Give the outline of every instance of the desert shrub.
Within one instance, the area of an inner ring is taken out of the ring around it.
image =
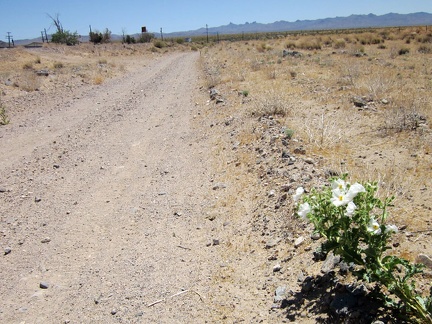
[[[378,49],[386,49],[386,45],[382,44],[380,44],[379,46],[378,44]]]
[[[257,51],[261,53],[272,50],[273,49],[272,46],[266,43],[262,43],[258,45],[257,46]]]
[[[194,51],[198,51],[199,50],[197,46],[193,45],[192,47],[191,45],[191,50]]]
[[[54,61],[53,66],[55,69],[60,69],[64,67],[64,64],[61,62],[55,62]]]
[[[369,33],[365,33],[363,34],[362,34],[357,38],[359,42],[363,45],[379,44],[383,41],[379,34]]]
[[[35,59],[35,63],[38,64],[42,63],[41,62],[41,58],[39,57],[38,57]]]
[[[0,99],[0,125],[6,125],[10,123],[10,120],[7,114],[5,106],[2,103]]]
[[[78,36],[77,32],[73,33],[69,31],[59,31],[51,35],[51,40],[53,43],[64,44],[71,46],[75,45],[79,43]]]
[[[103,76],[99,75],[97,75],[94,79],[94,83],[95,85],[99,85],[103,83],[104,79]]]
[[[184,44],[185,41],[184,38],[178,38],[174,40],[176,41],[175,42],[178,44]]]
[[[419,45],[418,52],[424,54],[428,54],[432,53],[432,47],[430,46],[425,45],[421,45],[420,47]]]
[[[18,85],[22,90],[27,91],[29,92],[38,90],[40,86],[41,82],[39,78],[37,76],[33,71],[28,71],[24,73],[23,78],[23,79]]]
[[[138,41],[141,43],[150,43],[154,37],[154,35],[149,33],[142,33]]]
[[[432,33],[429,34],[423,35],[421,35],[417,36],[417,42],[422,43],[432,43]]]
[[[89,40],[95,44],[103,43],[102,42],[103,38],[102,33],[100,33],[96,31],[97,32],[90,32],[89,35]]]
[[[167,45],[164,41],[158,40],[154,42],[154,47],[161,49],[166,47]]]
[[[287,116],[289,113],[289,108],[287,100],[283,96],[283,95],[277,92],[272,90],[265,93],[259,101],[255,104],[251,113],[252,116],[260,116],[258,117],[267,116],[277,116],[275,115],[283,116]]]
[[[252,71],[256,71],[260,70],[264,63],[263,61],[257,58],[255,58],[251,63],[251,67]]]
[[[33,64],[32,62],[28,62],[24,64],[23,67],[24,70],[29,70],[33,69]]]
[[[136,43],[136,39],[133,36],[127,35],[126,36],[124,39],[124,42],[128,44],[134,44]]]
[[[398,54],[401,55],[405,55],[409,53],[410,52],[409,48],[404,47],[404,48],[399,49]]]
[[[426,123],[426,117],[421,114],[413,107],[408,108],[402,107],[396,107],[387,111],[385,115],[384,124],[379,128],[386,133],[390,133],[408,131],[416,130],[422,124]]]
[[[338,39],[334,42],[333,47],[336,49],[345,48],[346,44],[346,43],[344,39]]]
[[[286,46],[287,49],[295,49],[296,47],[296,42],[293,40],[291,40],[287,42],[285,46]]]
[[[297,47],[301,49],[308,50],[321,50],[322,47],[320,42],[318,41],[320,40],[308,40],[304,39],[306,40],[302,40],[299,42]]]

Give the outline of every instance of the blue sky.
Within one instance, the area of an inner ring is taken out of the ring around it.
[[[146,26],[150,32],[159,32],[161,27],[166,32],[194,30],[206,26],[215,27],[232,23],[241,24],[247,22],[269,23],[281,20],[290,21],[348,16],[352,14],[367,14],[371,13],[380,15],[392,12],[397,13],[432,12],[432,0],[359,0],[355,1],[327,0],[209,0],[161,0],[157,1],[135,0],[114,1],[102,0],[0,0],[0,40],[4,40],[9,31],[16,40],[40,36],[40,31],[46,28],[49,33],[56,32],[47,14],[54,16],[58,14],[64,28],[73,32],[77,31],[80,35],[88,35],[89,25],[94,29],[102,30],[107,28],[116,34],[121,34],[124,29],[127,35],[140,32],[142,26]]]

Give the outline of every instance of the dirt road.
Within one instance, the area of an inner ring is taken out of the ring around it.
[[[22,110],[12,123],[0,129],[0,181],[1,245],[5,255],[0,258],[0,323],[147,323],[204,322],[210,319],[211,307],[206,298],[209,289],[211,264],[218,262],[206,243],[212,240],[211,233],[203,215],[209,202],[207,194],[211,189],[209,160],[210,142],[193,127],[199,85],[197,68],[199,53],[170,54],[120,78],[108,81],[101,86],[90,86],[78,92],[64,93],[55,98],[38,94],[37,100],[23,101]]]

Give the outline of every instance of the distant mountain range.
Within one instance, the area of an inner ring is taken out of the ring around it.
[[[374,14],[362,15],[352,15],[348,17],[340,17],[311,20],[298,20],[294,22],[281,21],[265,24],[256,22],[240,24],[230,24],[217,27],[209,27],[207,32],[211,35],[222,34],[231,34],[252,33],[275,32],[291,31],[312,30],[344,29],[351,28],[386,27],[419,26],[432,25],[432,14],[424,12],[417,12],[419,13],[401,14],[391,13],[379,16]],[[189,37],[206,35],[207,31],[205,27],[195,30],[168,33],[164,33],[164,37],[172,38],[175,37]],[[22,45],[41,40],[39,39],[28,39],[15,41],[15,45]],[[112,40],[121,40],[123,36],[112,34]],[[88,36],[83,36],[80,41],[88,41]],[[155,37],[160,37],[160,33],[155,33]],[[139,37],[139,33],[131,36]]]
[[[423,12],[408,14],[401,14],[391,13],[379,16],[373,14],[363,15],[352,15],[348,17],[341,17],[312,20],[298,20],[294,22],[281,21],[265,24],[255,22],[242,24],[230,24],[218,27],[214,27],[208,28],[209,34],[232,34],[251,33],[274,32],[312,30],[342,29],[353,28],[384,27],[415,26],[428,25],[432,25],[432,14]],[[206,28],[201,28],[196,30],[170,33],[164,35],[168,37],[195,36],[206,35]]]

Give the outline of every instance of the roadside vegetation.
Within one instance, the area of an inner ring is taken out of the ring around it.
[[[431,206],[432,138],[430,126],[432,115],[432,82],[431,57],[432,33],[427,27],[396,28],[288,33],[276,33],[261,35],[218,36],[219,42],[213,37],[209,45],[202,49],[208,87],[216,90],[224,100],[218,111],[224,118],[238,121],[233,141],[239,141],[234,152],[225,153],[227,160],[235,160],[237,165],[248,165],[248,172],[255,170],[257,183],[262,183],[261,197],[255,205],[262,206],[254,219],[259,221],[262,213],[270,214],[287,237],[305,236],[314,228],[301,223],[292,204],[285,203],[286,193],[294,195],[296,187],[304,187],[309,194],[326,187],[330,178],[350,174],[350,181],[375,184],[373,198],[384,201],[393,196],[388,220],[399,230],[397,234],[383,238],[377,262],[381,265],[388,261],[394,263],[381,267],[368,264],[368,249],[365,256],[366,245],[356,246],[360,249],[358,265],[365,266],[357,279],[345,277],[349,284],[359,285],[376,281],[383,285],[384,298],[380,298],[382,307],[375,318],[425,322],[431,321],[430,265],[422,270],[422,253],[432,256],[432,249],[428,243],[432,233]],[[338,235],[327,233],[335,230],[337,223],[327,219],[324,205],[318,205],[312,217],[321,244],[335,243],[331,250],[349,262],[353,262],[340,251],[354,251],[355,245],[349,246],[350,238],[341,243]],[[304,311],[312,312],[313,306],[288,306],[291,313],[289,319],[294,320]],[[370,218],[364,217],[362,225],[353,225],[354,234],[360,226],[368,238],[378,244],[375,237],[367,234]],[[278,197],[277,189],[268,194],[268,188],[280,188],[280,196],[273,211],[267,195]],[[338,320],[357,321],[353,314],[345,314]],[[307,268],[302,268],[303,273],[312,277],[317,275]],[[293,270],[296,259],[290,254],[289,266]],[[384,233],[386,229],[381,221],[377,226]],[[274,166],[262,167],[263,161],[267,161]],[[234,206],[242,203],[237,200],[229,202]],[[387,299],[391,293],[397,294],[395,299]],[[248,89],[248,97],[242,95],[243,89]],[[292,168],[300,160],[307,162]],[[293,255],[302,255],[300,247]],[[308,164],[313,164],[313,171],[308,171]],[[321,303],[318,298],[314,303],[316,308]],[[341,232],[349,234],[348,227]],[[266,232],[267,224],[260,230]],[[382,272],[384,268],[389,270],[387,274]],[[366,244],[364,237],[359,240]]]

